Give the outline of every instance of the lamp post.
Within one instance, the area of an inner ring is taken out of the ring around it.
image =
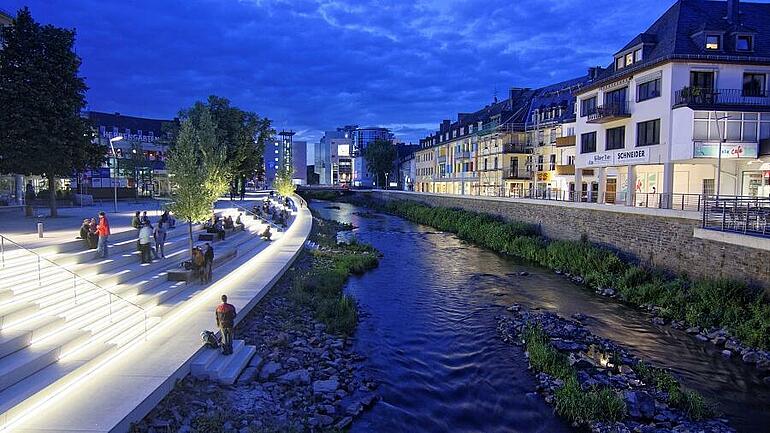
[[[114,210],[116,214],[118,212],[117,197],[117,184],[118,164],[118,160],[116,152],[114,146],[114,142],[120,141],[124,138],[121,136],[117,136],[109,139],[109,143],[115,160],[115,178],[110,178],[113,183],[114,195]]]

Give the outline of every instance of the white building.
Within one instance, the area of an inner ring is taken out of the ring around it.
[[[738,1],[679,0],[646,31],[635,38],[615,54],[612,66],[594,71],[596,79],[578,92],[576,130],[577,146],[575,182],[582,185],[582,200],[638,205],[652,201],[663,207],[690,207],[704,194],[770,196],[770,99],[767,92],[767,78],[770,73],[770,34],[761,32],[770,18],[770,4],[743,3]],[[721,145],[721,173],[717,172],[720,141]]]

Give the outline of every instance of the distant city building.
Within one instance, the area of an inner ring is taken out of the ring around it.
[[[348,125],[333,131],[327,131],[318,143],[316,150],[316,171],[319,175],[319,183],[322,185],[345,185],[350,184],[352,177],[352,165],[351,150],[353,133],[358,126],[353,125]]]
[[[171,129],[177,120],[169,119],[154,119],[123,115],[119,113],[110,113],[90,111],[84,114],[95,128],[98,142],[107,147],[107,158],[102,167],[88,170],[80,174],[78,178],[72,180],[71,186],[73,190],[98,197],[112,196],[114,186],[118,187],[118,196],[129,197],[137,196],[145,197],[170,195],[170,184],[165,162],[170,142]],[[110,139],[121,137],[110,147]]]
[[[12,23],[13,19],[12,15],[10,13],[0,9],[0,26],[4,26],[9,25]]]
[[[265,186],[272,187],[277,175],[281,168],[289,169],[293,169],[292,159],[293,143],[293,137],[296,132],[289,130],[282,130],[276,134],[271,144],[269,141],[265,147],[265,152],[264,156],[265,164]]]
[[[298,185],[307,185],[307,141],[302,141],[294,140],[292,146],[292,165],[294,174],[293,179],[294,183]]]
[[[352,185],[358,187],[370,187],[375,186],[375,182],[371,174],[368,172],[363,154],[368,145],[379,140],[387,141],[392,143],[394,137],[392,133],[389,129],[380,127],[359,127],[352,131],[351,150],[351,155],[353,160],[352,175]]]

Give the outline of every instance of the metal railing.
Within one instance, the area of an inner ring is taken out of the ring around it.
[[[770,237],[770,197],[751,197],[745,196],[719,197],[711,196],[706,198],[705,197],[702,216],[702,227],[706,229],[744,234],[753,236]]]
[[[650,193],[632,193],[631,200],[631,206],[636,207],[690,211],[701,211],[703,207],[703,195],[678,193],[674,194]],[[599,195],[597,191],[582,191],[578,192],[553,188],[517,188],[505,192],[505,196],[515,198],[524,198],[541,200],[564,201],[575,201],[593,203],[599,203]],[[627,205],[628,192],[617,192],[615,193],[605,193],[604,204]]]
[[[143,317],[144,330],[142,334],[146,340],[148,328],[148,315],[146,309],[135,303],[99,285],[23,246],[3,235],[0,235],[0,269],[7,269],[19,264],[12,261],[18,258],[32,257],[29,263],[33,265],[34,271],[37,278],[38,288],[43,288],[43,271],[52,267],[58,271],[65,271],[67,279],[72,278],[72,298],[74,306],[78,306],[78,294],[82,296],[90,290],[95,289],[108,297],[109,317],[110,323],[114,323],[113,318],[113,300],[124,303],[127,307],[136,309]],[[64,278],[53,283],[58,284],[63,283]],[[88,302],[97,299],[88,297]]]
[[[711,107],[723,105],[727,105],[770,106],[770,97],[766,91],[755,90],[731,89],[718,89],[698,87],[685,87],[680,90],[675,91],[673,106],[696,106]]]
[[[588,122],[599,122],[601,121],[619,117],[626,117],[630,116],[630,101],[607,101],[604,105],[598,106],[591,112],[588,115]]]

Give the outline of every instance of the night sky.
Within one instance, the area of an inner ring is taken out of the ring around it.
[[[275,127],[296,129],[300,139],[317,140],[323,132],[347,124],[390,126],[401,140],[417,142],[444,118],[454,118],[459,111],[474,111],[491,102],[496,92],[502,100],[511,86],[536,87],[582,75],[588,66],[610,64],[614,53],[653,22],[674,0],[620,0],[409,0],[403,1],[333,0],[0,0],[0,7],[10,12],[28,4],[35,20],[77,30],[76,49],[83,61],[81,73],[87,80],[89,109],[158,118],[173,118],[179,109],[211,94],[227,97],[239,106],[273,119]]]

